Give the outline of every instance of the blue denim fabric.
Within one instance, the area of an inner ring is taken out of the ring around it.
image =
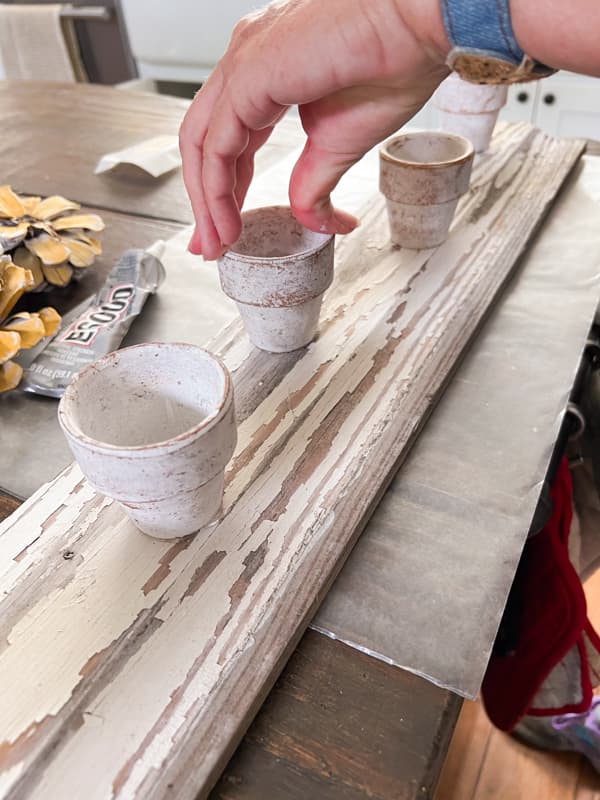
[[[519,64],[525,55],[515,39],[510,19],[509,0],[440,0],[444,25],[451,46],[473,54],[490,56]]]

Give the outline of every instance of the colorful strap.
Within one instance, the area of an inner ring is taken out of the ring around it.
[[[509,0],[441,0],[441,9],[446,32],[452,48],[458,48],[464,53],[509,61],[520,65],[525,55],[515,39],[510,17]]]

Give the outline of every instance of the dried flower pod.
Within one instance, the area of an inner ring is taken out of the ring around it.
[[[31,198],[38,201],[30,212],[30,215],[39,220],[51,220],[63,214],[68,211],[79,210],[81,205],[58,195],[54,195],[42,200],[38,198]]]
[[[79,268],[84,268],[90,266],[93,262],[95,258],[95,253],[93,248],[87,243],[74,238],[64,236],[61,240],[69,252],[69,261],[72,266]]]
[[[57,331],[62,318],[54,308],[46,307],[37,312],[18,312],[8,316],[24,292],[32,289],[34,281],[32,271],[13,263],[9,256],[0,256],[0,393],[13,389],[19,384],[22,376],[22,367],[11,360],[21,351],[33,347],[44,338],[52,335]],[[71,269],[67,264],[54,269]],[[0,188],[0,210],[1,208],[2,196]]]
[[[24,292],[33,288],[34,280],[31,272],[13,263],[10,257],[0,256],[0,320],[6,317],[14,307]]]
[[[4,185],[0,187],[0,218],[9,219],[22,217],[25,213],[25,208],[19,197],[13,192],[10,186]]]
[[[33,277],[33,285],[29,291],[32,291],[45,285],[45,280],[41,260],[25,246],[21,245],[12,253],[12,259],[15,264],[31,272]]]
[[[63,263],[56,265],[43,265],[43,269],[46,280],[49,284],[58,287],[66,287],[70,282],[73,275],[73,268],[67,263]]]
[[[16,356],[20,349],[21,341],[20,335],[16,332],[0,330],[0,364],[4,363],[15,356]]]
[[[62,319],[61,317],[55,309],[51,307],[46,307],[39,310],[37,313],[44,325],[45,331],[45,336],[51,336],[55,334],[59,327]]]
[[[99,215],[91,214],[85,215],[73,215],[56,219],[52,223],[53,227],[56,231],[69,230],[75,228],[80,228],[97,232],[102,231],[105,226],[103,221]]]
[[[60,265],[67,261],[69,255],[69,251],[62,241],[51,237],[47,233],[42,233],[34,238],[29,239],[25,242],[25,246],[35,255],[40,259],[43,265],[52,266]]]
[[[10,361],[0,364],[0,393],[16,388],[22,378],[23,370],[21,366],[14,362]]]
[[[102,252],[99,240],[89,236],[88,231],[99,232],[106,226],[98,214],[77,213],[81,210],[79,204],[59,195],[54,195],[43,199],[36,196],[19,196],[8,185],[0,186],[0,254],[10,254],[15,264],[31,271],[34,283],[27,291],[41,291],[50,285],[64,288],[72,279],[74,274],[73,267],[82,270],[92,265],[96,256]]]
[[[20,337],[17,343],[17,350],[9,357],[13,357],[19,349],[28,349],[35,346],[40,340],[46,336],[46,329],[43,321],[38,314],[26,312],[21,312],[8,318],[5,322],[1,323],[0,336],[7,333],[13,333]]]

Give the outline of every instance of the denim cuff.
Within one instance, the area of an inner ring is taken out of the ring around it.
[[[480,56],[486,56],[519,64],[523,59],[525,54],[516,41],[510,20],[509,0],[441,0],[442,17],[448,38],[452,48],[459,48],[464,52]]]

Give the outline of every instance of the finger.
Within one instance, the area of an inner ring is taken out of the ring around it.
[[[186,151],[182,151],[183,162],[185,166],[183,172],[184,182],[191,202],[195,223],[195,230],[189,245],[190,252],[203,255],[208,259],[213,259],[219,256],[224,248],[216,229],[213,223],[205,200],[201,182],[202,166],[202,154],[200,148],[193,146]]]
[[[301,224],[314,231],[345,234],[350,232],[359,224],[357,219],[348,213],[333,207],[330,195],[344,173],[365,154],[364,153],[348,154],[331,152],[319,147],[309,138],[295,166],[290,179],[289,196],[292,212]]]
[[[184,119],[180,129],[179,143],[182,156],[184,183],[191,203],[196,225],[194,234],[190,243],[191,252],[204,254],[207,258],[214,258],[224,249],[211,217],[205,200],[202,182],[203,161],[202,148],[213,107],[219,92],[219,75],[214,73],[215,77],[211,76],[194,99]]]
[[[269,127],[262,130],[251,132],[248,146],[237,162],[236,171],[235,196],[238,208],[241,209],[243,204],[254,173],[254,158],[256,153],[265,143],[273,131],[273,127]]]
[[[241,226],[240,213],[235,194],[238,158],[246,151],[250,140],[250,132],[237,115],[230,104],[225,100],[209,126],[202,148],[202,183],[205,201],[212,220],[221,242],[232,245],[239,237]]]
[[[259,130],[253,130],[250,134],[249,142],[245,152],[238,160],[237,167],[235,195],[237,203],[239,209],[241,209],[245,200],[248,189],[253,177],[254,169],[254,158],[257,152],[267,141],[271,135],[277,123],[284,117],[288,110],[288,107],[283,107],[274,119],[271,124]]]
[[[202,255],[202,241],[199,233],[196,227],[195,227],[190,240],[188,244],[188,248],[189,252],[195,255]]]
[[[202,178],[204,195],[211,217],[222,242],[230,245],[238,239],[241,229],[240,206],[237,197],[244,199],[248,188],[249,182],[237,189],[238,179],[245,180],[248,175],[252,176],[253,158],[256,151],[268,138],[276,121],[282,116],[286,109],[276,107],[268,100],[265,113],[257,113],[257,106],[252,104],[247,108],[242,107],[239,114],[232,103],[226,98],[222,98],[212,117],[203,145],[203,167]],[[241,164],[238,170],[238,162],[241,158]]]

